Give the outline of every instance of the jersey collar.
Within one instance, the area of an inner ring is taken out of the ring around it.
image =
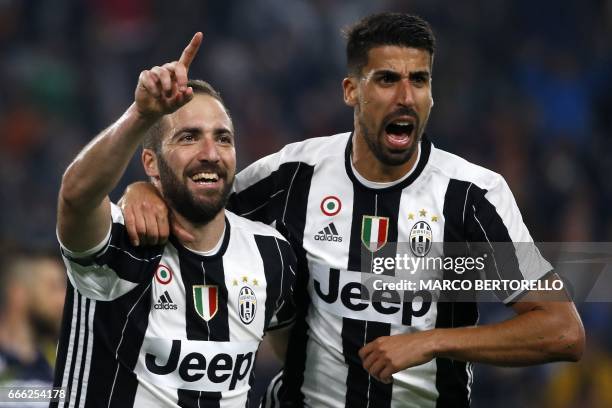
[[[355,185],[363,189],[382,193],[383,192],[401,190],[412,184],[417,179],[424,169],[429,159],[431,151],[431,143],[426,134],[423,134],[420,147],[421,148],[420,157],[412,173],[406,179],[399,183],[385,188],[374,188],[366,186],[359,181],[355,175],[351,166],[352,144],[354,133],[353,131],[348,139],[348,140],[345,150],[345,167],[347,174],[353,183]]]
[[[169,238],[170,243],[180,252],[189,256],[197,257],[204,260],[211,259],[215,259],[223,256],[225,253],[229,243],[231,233],[230,229],[230,223],[228,218],[226,214],[225,219],[225,232],[223,237],[223,241],[218,251],[214,254],[209,256],[198,254],[184,247],[173,234]]]

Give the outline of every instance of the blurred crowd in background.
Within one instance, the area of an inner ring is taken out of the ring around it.
[[[535,241],[611,241],[612,233],[612,33],[612,1],[500,0],[451,2],[438,0],[400,1],[262,0],[258,1],[116,0],[0,0],[0,199],[0,254],[3,258],[0,321],[0,380],[19,376],[6,368],[14,358],[28,366],[38,364],[40,355],[53,364],[53,352],[48,352],[60,323],[56,304],[48,306],[43,320],[36,306],[35,296],[62,296],[63,275],[51,277],[59,262],[46,254],[58,254],[55,232],[56,199],[62,172],[85,143],[119,116],[131,103],[139,71],[176,59],[195,31],[204,31],[204,42],[189,74],[207,80],[222,92],[236,125],[239,168],[291,142],[352,130],[352,110],[342,103],[341,81],[345,74],[343,27],[370,13],[381,11],[405,11],[421,15],[432,24],[438,43],[433,72],[434,105],[427,132],[434,144],[505,175]],[[610,303],[585,303],[578,305],[587,329],[588,349],[581,364],[553,364],[535,368],[505,369],[478,366],[472,392],[474,407],[589,407],[612,406],[612,308]],[[16,346],[15,316],[31,325],[29,338],[41,345],[36,351]],[[116,200],[128,182],[145,178],[137,157],[112,198]],[[509,314],[502,307],[488,311],[480,321],[497,320]],[[33,270],[23,277],[24,268]]]

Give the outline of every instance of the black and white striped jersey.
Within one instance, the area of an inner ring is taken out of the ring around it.
[[[225,231],[217,252],[208,256],[188,250],[172,237],[166,245],[154,247],[133,247],[128,238],[121,209],[112,204],[112,225],[107,239],[91,251],[75,254],[62,250],[69,277],[69,282],[55,376],[55,386],[67,387],[68,398],[62,407],[247,407],[255,356],[265,331],[289,324],[294,318],[292,294],[296,267],[294,254],[288,242],[272,227],[225,212]]]
[[[346,407],[460,407],[469,405],[472,376],[471,364],[442,358],[396,373],[392,384],[379,383],[363,369],[358,353],[360,348],[377,337],[424,330],[477,324],[478,314],[475,302],[426,302],[412,293],[404,292],[402,301],[393,303],[363,301],[359,292],[361,273],[361,254],[364,248],[375,251],[386,243],[409,242],[414,231],[426,231],[430,242],[532,242],[510,190],[502,176],[434,147],[426,138],[420,143],[418,161],[412,171],[396,183],[370,183],[355,172],[351,163],[351,133],[345,133],[291,144],[281,150],[254,163],[237,176],[234,193],[230,199],[231,207],[237,214],[276,225],[290,239],[299,260],[295,303],[306,308],[300,311],[292,333],[281,385],[273,383],[269,390],[274,395],[265,402],[271,406]],[[538,279],[552,269],[532,245],[534,261],[527,265],[515,253],[512,266],[499,271],[503,278]],[[519,294],[506,292],[501,299],[509,303]],[[415,249],[424,244],[415,239]]]

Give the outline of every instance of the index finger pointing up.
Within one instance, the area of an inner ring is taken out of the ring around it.
[[[202,32],[197,32],[193,37],[190,42],[184,50],[178,62],[188,69],[196,55],[201,44],[203,36]]]

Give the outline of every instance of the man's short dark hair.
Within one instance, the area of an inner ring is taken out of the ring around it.
[[[368,16],[344,30],[347,41],[346,53],[347,57],[347,66],[349,74],[357,75],[368,62],[368,53],[372,48],[380,46],[391,45],[414,48],[428,51],[432,59],[435,51],[435,38],[429,23],[417,16],[411,14],[387,12]]]
[[[162,142],[164,128],[163,123],[163,116],[149,129],[143,141],[143,148],[152,150],[157,154],[159,154],[161,150],[161,140]],[[229,116],[229,112],[219,92],[214,89],[208,82],[198,79],[192,79],[187,82],[187,86],[193,88],[194,95],[208,95],[218,100],[223,106]]]

